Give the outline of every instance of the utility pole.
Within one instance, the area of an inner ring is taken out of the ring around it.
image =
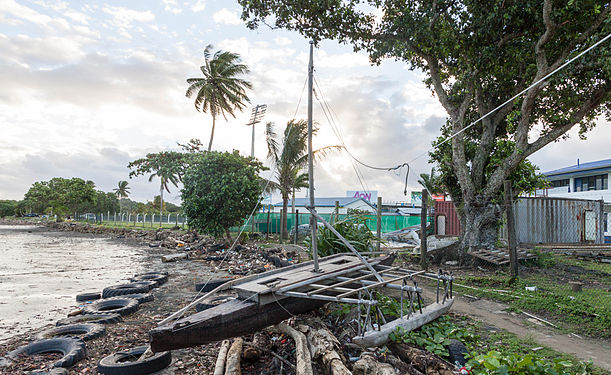
[[[266,104],[261,105],[257,105],[252,109],[250,121],[245,125],[252,126],[252,134],[251,153],[251,157],[255,158],[254,157],[255,132],[255,124],[262,120],[266,112]]]
[[[423,270],[428,270],[428,264],[427,233],[426,234],[427,227],[427,214],[428,192],[425,188],[422,191],[421,216],[421,233],[420,256],[420,265]]]
[[[381,211],[382,205],[382,197],[378,196],[377,199],[377,221],[376,230],[377,240],[376,249],[379,253],[380,250],[381,240],[381,227],[382,209]]]
[[[309,192],[310,206],[313,211],[315,211],[314,182],[313,159],[312,143],[313,121],[313,100],[312,96],[313,90],[313,49],[314,41],[310,41],[308,73],[308,161],[309,183]],[[314,268],[314,272],[320,272],[318,261],[317,242],[317,220],[314,215],[310,214],[310,227],[312,239],[312,249]]]

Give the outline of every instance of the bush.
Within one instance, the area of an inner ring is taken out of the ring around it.
[[[262,191],[261,178],[257,175],[263,168],[260,162],[240,156],[238,151],[231,152],[202,152],[191,155],[188,167],[183,178],[182,198],[184,211],[188,218],[191,227],[201,232],[216,237],[221,237],[224,233],[230,241],[229,227],[242,224],[259,202]]]
[[[366,224],[367,217],[360,215],[349,216],[343,220],[337,222],[333,224],[334,229],[341,235],[359,252],[365,252],[369,251],[374,242],[377,238],[368,228]],[[326,227],[322,227],[318,229],[317,237],[318,255],[322,257],[338,253],[350,252],[350,249],[334,234]],[[311,250],[311,239],[307,238],[305,242]]]

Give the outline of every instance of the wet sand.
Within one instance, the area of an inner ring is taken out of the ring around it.
[[[51,231],[44,227],[29,225],[0,225],[0,318],[0,342],[10,337],[32,329],[44,326],[66,316],[68,312],[78,306],[75,297],[78,293],[101,291],[104,287],[124,282],[126,278],[151,267],[146,247],[134,244],[128,245],[117,239],[96,237],[81,233]]]

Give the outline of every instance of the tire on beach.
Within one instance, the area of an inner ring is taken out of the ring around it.
[[[210,308],[233,300],[237,298],[236,297],[232,295],[219,295],[221,296],[216,296],[207,298],[202,301],[195,306],[196,311],[199,312]]]
[[[35,341],[29,344],[20,347],[8,353],[7,357],[13,359],[22,354],[29,356],[47,353],[60,353],[64,356],[52,365],[55,367],[60,367],[69,368],[86,356],[86,350],[84,341],[73,337],[60,337]]]
[[[165,276],[169,276],[169,273],[166,271],[150,271],[140,274],[143,275],[156,274],[160,274]]]
[[[123,316],[128,315],[137,311],[139,307],[139,303],[137,299],[116,297],[118,298],[112,298],[99,300],[94,302],[89,305],[85,306],[82,310],[84,315],[93,314],[97,314],[107,312],[115,313]]]
[[[139,281],[134,281],[130,283],[137,286],[141,286],[148,287],[149,289],[149,291],[155,288],[159,287],[159,285],[156,281],[150,280],[137,280]]]
[[[197,283],[195,287],[196,292],[208,292],[213,290],[219,286],[231,280],[229,279],[212,279],[207,282]]]
[[[48,371],[33,371],[26,373],[29,375],[67,375],[68,371],[64,368],[55,368]]]
[[[144,274],[136,275],[130,280],[134,282],[145,281],[153,281],[157,283],[157,286],[163,285],[168,280],[168,276],[166,275],[161,274],[157,273],[147,273],[149,274]]]
[[[141,283],[129,283],[127,284],[121,284],[108,287],[103,289],[102,294],[102,298],[107,298],[119,296],[128,294],[132,294],[147,293],[151,288],[149,283],[148,285]]]
[[[137,361],[142,354],[147,350],[148,346],[142,346],[127,350],[118,352],[103,358],[99,361],[97,369],[99,373],[107,375],[137,375],[154,373],[163,369],[170,365],[172,360],[170,351],[156,353],[152,356],[141,361]],[[127,361],[132,360],[132,362]]]
[[[151,293],[147,293],[143,294],[142,293],[138,294],[121,295],[120,298],[126,298],[136,299],[140,304],[148,302],[154,301],[154,297]],[[119,298],[120,297],[113,297],[115,298]]]
[[[98,292],[94,292],[96,293],[85,293],[77,294],[76,296],[76,300],[77,302],[81,302],[93,300],[97,300],[101,298],[101,294]]]
[[[104,313],[100,314],[93,314],[81,315],[65,318],[60,320],[56,322],[56,326],[62,326],[80,323],[103,324],[112,324],[123,321],[121,315],[114,313]]]
[[[460,341],[455,339],[451,339],[449,344],[447,347],[449,355],[448,355],[450,363],[459,365],[460,366],[464,366],[466,362],[464,355],[469,354],[469,352],[465,345]]]
[[[105,334],[105,325],[88,323],[84,323],[82,324],[73,324],[60,326],[43,331],[35,336],[35,340],[41,340],[51,338],[70,336],[79,338],[84,341],[92,340],[100,337]]]

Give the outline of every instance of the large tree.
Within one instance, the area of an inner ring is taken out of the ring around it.
[[[96,197],[95,185],[92,181],[88,181],[78,178],[69,179],[56,177],[48,181],[35,182],[25,195],[24,200],[25,206],[37,213],[47,212],[62,215],[78,212],[90,211],[95,209]]]
[[[160,196],[161,204],[159,205],[161,217],[163,211],[163,198],[164,190],[170,193],[169,186],[170,183],[177,187],[183,176],[185,165],[184,154],[179,152],[169,151],[163,151],[163,152],[147,154],[145,158],[138,159],[133,161],[128,164],[128,168],[133,169],[129,174],[130,178],[150,173],[149,182],[157,176],[160,180]]]
[[[261,197],[262,187],[258,174],[263,168],[261,163],[253,159],[240,156],[238,152],[213,152],[194,152],[189,155],[189,162],[183,180],[184,187],[182,191],[183,209],[188,218],[190,227],[216,237],[220,237],[224,234],[231,243],[230,227],[240,225],[257,206]]]
[[[208,150],[211,150],[215,127],[216,118],[221,114],[227,121],[227,113],[235,118],[235,110],[242,111],[249,99],[245,91],[252,88],[251,82],[239,77],[249,73],[248,67],[242,63],[238,54],[220,50],[211,55],[212,45],[208,45],[204,51],[204,65],[200,67],[203,77],[186,79],[189,86],[186,92],[187,97],[195,96],[194,106],[199,112],[209,113],[212,117],[212,127]]]
[[[344,1],[264,0],[260,1],[238,0],[243,7],[243,17],[253,29],[262,23],[277,27],[295,30],[317,42],[326,38],[350,44],[357,50],[366,50],[374,64],[385,58],[393,58],[425,73],[425,84],[432,89],[448,114],[448,123],[442,130],[443,137],[436,142],[439,152],[447,145],[447,153],[434,153],[432,158],[438,162],[444,183],[457,203],[464,229],[463,248],[493,246],[500,209],[496,201],[505,180],[524,167],[528,175],[531,166],[524,163],[526,158],[550,143],[564,137],[571,128],[578,126],[582,134],[592,128],[600,115],[610,118],[611,65],[609,42],[600,45],[586,55],[508,103],[503,102],[545,77],[581,51],[599,41],[611,32],[610,3],[605,1],[589,0],[554,1],[550,0],[358,0]],[[466,129],[470,124],[485,115],[475,126]]]
[[[308,174],[303,171],[306,166],[308,161],[308,150],[307,146],[308,132],[308,123],[304,120],[290,120],[287,124],[281,140],[276,133],[274,124],[271,122],[266,123],[266,138],[268,149],[268,158],[274,164],[276,182],[271,180],[269,184],[273,190],[279,190],[281,194],[283,205],[283,209],[281,217],[281,239],[287,238],[287,220],[288,202],[289,198],[295,199],[295,191],[308,186]],[[324,156],[330,150],[339,148],[339,146],[328,146],[313,151],[314,156],[319,157]],[[313,132],[315,135],[318,129],[315,125]]]

